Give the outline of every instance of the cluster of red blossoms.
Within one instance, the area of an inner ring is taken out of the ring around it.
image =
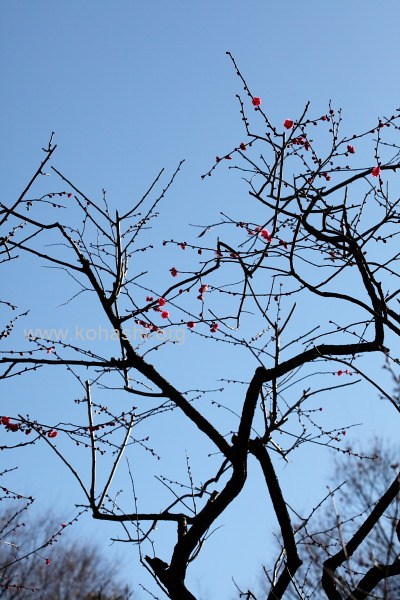
[[[218,329],[219,328],[219,324],[215,322],[212,322],[210,326],[210,331],[211,333],[215,333]],[[187,322],[187,327],[190,329],[194,329],[196,325],[196,323],[192,321],[188,321],[190,322]]]
[[[167,304],[165,298],[159,298],[157,301],[157,306],[153,307],[153,311],[160,312],[163,319],[167,319],[169,316],[169,311],[161,309]],[[146,322],[141,320],[136,320],[136,323],[140,325],[153,331],[158,331],[158,327],[157,327]],[[153,302],[154,298],[151,296],[146,296],[146,302]]]
[[[153,325],[143,320],[138,319],[134,321],[136,322],[135,323],[141,326],[146,329],[149,329],[151,333],[152,332],[158,332],[159,330],[159,328],[155,325]]]
[[[274,240],[270,233],[267,229],[263,229],[259,226],[252,230],[248,228],[247,229],[248,233],[251,235],[256,235],[260,234],[263,239],[268,243],[270,243]],[[278,239],[278,241],[279,245],[285,247],[283,248],[288,249],[288,243],[282,239]]]
[[[160,312],[163,319],[167,319],[169,316],[169,312],[166,310],[161,311],[162,307],[166,307],[167,302],[164,297],[160,297],[157,301],[157,306],[153,307],[155,311]],[[146,329],[148,329],[152,332],[159,331],[159,329],[156,325],[152,325],[141,319],[136,319],[135,322]],[[198,290],[199,292],[198,299],[202,300],[204,299],[204,295],[209,289],[209,284],[201,284]],[[210,332],[215,333],[219,327],[219,323],[213,322],[210,326]],[[192,330],[196,327],[196,323],[193,321],[188,321],[186,324],[188,328]],[[154,302],[154,296],[146,296],[146,302]],[[172,270],[177,272],[175,268],[170,269],[172,276],[173,275]]]
[[[221,158],[220,156],[216,156],[216,163],[218,163],[223,159],[228,160],[232,160],[232,159],[231,155],[228,154]],[[246,144],[243,142],[242,141],[239,145],[239,149],[243,151],[246,151]],[[250,144],[251,146],[251,143]]]
[[[248,226],[247,228],[247,232],[251,235],[256,235],[260,234],[263,239],[264,239],[269,243],[271,242],[273,238],[267,229],[263,229],[262,227],[258,226],[253,230],[251,230]]]
[[[6,430],[14,432],[21,430],[21,424],[16,422],[11,422],[11,418],[7,416],[0,416],[0,424],[4,426]],[[50,429],[47,433],[47,438],[53,438],[57,437],[58,433],[55,429]],[[26,435],[29,435],[33,430],[29,428],[23,430]]]
[[[302,134],[301,136],[292,139],[291,142],[292,145],[300,145],[304,146],[304,149],[308,151],[309,150],[311,146],[309,142],[306,137],[306,134]]]
[[[19,430],[20,426],[19,423],[12,423],[10,417],[4,416],[3,415],[0,419],[0,423],[5,426],[5,428],[9,431],[15,432]]]
[[[160,308],[165,306],[166,304],[166,300],[163,298],[159,298],[158,301],[158,310],[160,310]],[[165,310],[164,310],[162,311],[161,312],[161,318],[166,319],[169,317],[169,311]]]

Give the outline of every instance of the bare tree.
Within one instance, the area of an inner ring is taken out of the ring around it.
[[[70,275],[73,285],[69,306],[85,294],[107,322],[119,346],[105,347],[82,338],[75,342],[32,334],[26,346],[13,341],[11,316],[0,361],[3,381],[22,374],[31,380],[50,368],[72,375],[81,391],[73,411],[49,422],[44,413],[4,415],[4,432],[18,443],[44,443],[55,453],[79,484],[84,502],[95,518],[120,525],[124,541],[138,544],[140,560],[169,599],[194,599],[186,584],[187,568],[206,547],[207,537],[246,485],[249,455],[258,462],[265,487],[282,534],[284,552],[272,575],[268,599],[284,598],[301,564],[291,516],[279,482],[278,462],[294,458],[302,443],[342,448],[342,427],[321,425],[317,403],[327,394],[344,394],[360,383],[390,404],[394,419],[399,413],[398,399],[390,392],[391,381],[379,380],[369,372],[368,354],[395,368],[397,357],[389,349],[400,333],[397,236],[400,219],[398,198],[389,189],[399,167],[399,113],[378,120],[364,133],[341,134],[341,113],[330,106],[324,115],[311,116],[308,104],[299,117],[272,124],[260,98],[253,94],[233,61],[245,93],[237,100],[246,138],[219,154],[204,178],[229,165],[247,182],[251,207],[205,218],[194,239],[163,239],[150,230],[156,226],[160,203],[172,185],[182,162],[159,192],[162,170],[135,206],[118,211],[109,205],[106,194],[95,199],[52,164],[55,148],[52,137],[39,170],[15,202],[1,204],[2,261],[37,260]],[[360,546],[400,492],[398,473],[350,539],[344,539],[341,550],[324,562],[321,575],[324,594],[331,600],[342,598],[335,573]],[[216,343],[220,360],[217,386],[209,390],[196,360],[182,363],[190,349],[205,352]],[[183,430],[193,443],[186,458],[186,475],[159,477],[156,468],[159,446],[174,466]],[[399,573],[400,561],[394,561],[383,573],[371,565],[344,598],[365,598],[386,577]],[[133,500],[124,502],[117,492],[122,454],[126,453]],[[77,467],[72,448],[78,445],[90,466],[90,476]],[[172,551],[157,545],[156,524],[171,539]],[[59,178],[59,187],[49,193],[43,169]],[[145,492],[152,472],[165,493]],[[169,431],[179,421],[175,434],[163,446],[159,430]],[[142,257],[156,251],[159,262],[151,274],[151,259]],[[250,370],[242,381],[236,373],[247,365]],[[164,357],[172,355],[175,371],[166,366]],[[224,420],[215,415],[215,406],[225,411]],[[186,332],[185,351],[177,332]],[[11,309],[12,301],[4,297],[4,310]],[[99,401],[100,393],[107,392],[107,403]],[[118,404],[123,391],[128,401]],[[241,596],[252,598],[250,589]]]
[[[0,518],[0,596],[12,600],[38,599],[43,600],[128,600],[133,597],[129,588],[119,583],[117,570],[102,555],[98,548],[92,544],[75,541],[65,532],[78,518],[66,523],[57,523],[55,518],[50,518],[48,514],[33,519],[32,513],[28,516],[25,510],[27,506],[24,499],[14,498],[19,505],[5,509]]]
[[[376,506],[391,484],[394,474],[398,469],[399,452],[397,447],[391,446],[376,438],[358,448],[348,447],[348,454],[339,454],[334,460],[334,471],[324,502],[307,518],[299,519],[295,527],[295,537],[302,564],[288,592],[288,598],[292,599],[321,597],[323,593],[321,578],[325,562],[346,549],[346,541],[350,540]],[[390,600],[400,596],[400,578],[391,565],[398,563],[399,549],[400,495],[397,495],[373,527],[369,535],[357,549],[340,565],[335,574],[335,583],[341,595],[346,598],[357,585],[362,596],[382,600]],[[363,588],[375,573],[380,573],[382,578],[373,589],[368,590]],[[268,568],[264,567],[264,571],[268,576]],[[355,591],[354,598],[358,597]]]

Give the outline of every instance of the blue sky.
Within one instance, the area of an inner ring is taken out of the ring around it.
[[[1,136],[0,192],[4,202],[14,199],[39,163],[42,149],[53,130],[58,147],[54,164],[90,196],[99,197],[104,187],[112,206],[128,208],[144,191],[162,166],[170,174],[182,158],[187,162],[165,202],[159,222],[158,239],[193,235],[187,224],[212,222],[226,206],[240,212],[248,201],[247,193],[235,177],[223,170],[201,182],[200,175],[208,170],[217,154],[223,154],[244,136],[235,96],[242,88],[225,53],[228,49],[234,55],[254,95],[262,97],[264,110],[279,123],[300,114],[306,101],[310,100],[315,114],[326,112],[328,100],[344,110],[344,125],[351,133],[370,126],[379,116],[391,113],[399,104],[399,4],[396,0],[383,2],[338,0],[334,3],[306,0],[302,2],[232,1],[147,2],[90,0],[80,1],[19,0],[0,4]],[[250,525],[241,519],[241,507],[253,506],[262,513],[264,501],[252,493],[257,485],[251,480],[247,497],[226,516],[229,524],[236,523],[237,532],[214,534],[208,553],[221,555],[221,575],[208,586],[203,582],[210,565],[206,550],[193,577],[206,597],[232,598],[230,575],[235,572],[242,583],[257,579],[257,563],[268,560],[263,546],[256,547],[255,562],[231,550],[238,531],[243,537],[243,546],[250,545],[258,517]],[[22,303],[27,293],[33,304],[33,326],[38,323],[53,327],[60,317],[57,305],[66,300],[66,281],[57,273],[49,285],[45,270],[34,266],[14,279],[14,290]],[[34,489],[35,496],[48,485],[47,497],[61,510],[67,510],[68,479],[59,480],[60,466],[38,453],[35,461],[46,461],[51,484],[39,473],[33,476],[34,463],[26,465],[31,474],[23,476]],[[294,498],[305,481],[311,490],[314,471],[322,477],[329,471],[329,455],[323,452],[301,467],[285,469],[282,476],[289,495]],[[364,403],[365,415],[360,415],[360,405],[342,407],[340,417],[353,422],[363,421],[369,412],[374,424],[367,431],[375,434],[390,414],[376,399]],[[28,399],[23,380],[15,392],[23,404],[47,402],[54,396],[32,386]],[[57,403],[67,402],[74,391],[58,387],[58,375],[49,374],[46,383],[49,392],[57,389]],[[112,528],[104,526],[105,534],[97,533],[101,526],[85,522],[87,535],[98,535],[104,544]],[[140,580],[138,568],[129,566],[126,576],[134,583]],[[86,302],[79,308],[82,318],[90,318],[92,308]],[[164,365],[172,378],[176,364],[174,354]],[[315,499],[313,492],[306,492],[300,501],[306,506]],[[151,258],[153,266],[158,262],[166,267],[173,259]],[[50,300],[51,309],[43,307],[43,296]],[[215,356],[210,357],[206,367],[212,369]],[[71,488],[71,497],[76,501],[77,489]],[[46,410],[57,410],[57,406],[46,404]],[[171,428],[180,427],[180,421],[170,423]],[[72,321],[72,313],[62,317]],[[388,435],[396,435],[389,427]]]

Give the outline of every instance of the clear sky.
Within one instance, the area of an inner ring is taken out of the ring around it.
[[[263,98],[263,108],[276,121],[299,115],[309,99],[316,114],[325,112],[329,99],[344,111],[344,124],[351,132],[365,128],[400,105],[399,38],[400,5],[397,0],[361,0],[326,2],[315,0],[269,2],[265,0],[164,1],[106,0],[1,0],[0,9],[1,136],[0,191],[3,202],[12,202],[40,162],[41,150],[53,130],[58,147],[55,165],[89,195],[99,197],[104,187],[113,206],[129,207],[143,192],[162,166],[170,173],[183,157],[187,161],[165,204],[159,237],[188,236],[186,224],[212,222],[223,207],[247,202],[247,195],[240,196],[236,181],[227,171],[201,182],[200,175],[209,169],[216,155],[237,144],[244,134],[235,96],[242,88],[225,53],[228,49],[234,55],[254,94]],[[206,575],[212,568],[206,551],[193,578],[204,597],[227,599],[233,596],[230,575],[235,572],[240,581],[250,583],[257,578],[258,566],[232,550],[236,535],[243,535],[243,546],[251,543],[251,526],[241,519],[240,507],[252,507],[253,514],[264,507],[261,499],[252,497],[252,483],[247,496],[227,518],[237,522],[237,534],[221,533],[222,546],[218,546],[218,532],[210,542],[209,554],[220,553],[221,571],[206,584]],[[30,475],[24,474],[35,495],[47,487],[46,496],[61,510],[68,510],[68,493],[75,502],[80,501],[75,487],[69,491],[67,477],[60,479],[60,467],[50,460],[46,465],[47,478],[37,463],[27,465]],[[42,296],[54,296],[54,313],[48,314],[47,327],[55,323],[56,306],[66,299],[66,288],[57,274],[53,285],[45,288],[44,277],[38,270],[36,293],[32,287],[33,274],[25,272],[12,283],[21,300],[28,292],[37,320],[43,323]],[[305,468],[289,469],[282,475],[289,494],[295,495],[302,483],[311,488],[313,470],[323,477],[329,471],[329,454],[323,453]],[[47,385],[57,403],[75,392],[57,387],[57,376],[49,373]],[[376,434],[384,421],[377,399],[369,405],[374,424],[367,432]],[[104,543],[113,528],[104,526],[105,535],[97,533],[101,525],[83,524],[88,536],[98,536]],[[130,565],[124,572],[131,583],[136,583],[142,575],[139,569]],[[342,416],[352,422],[362,421],[357,408],[347,407]],[[46,392],[31,387],[28,400],[38,405]],[[268,559],[264,546],[254,552],[259,563]],[[17,391],[18,400],[28,395],[22,380]],[[316,498],[304,493],[304,507]],[[84,302],[81,313],[90,314],[90,308]],[[175,365],[170,361],[165,368],[172,373]],[[134,551],[123,548],[127,560]]]

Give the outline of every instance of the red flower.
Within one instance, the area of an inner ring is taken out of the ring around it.
[[[261,105],[261,98],[259,97],[254,97],[253,96],[252,101],[253,106],[257,107]]]
[[[221,160],[222,159],[218,156],[216,156],[216,161],[218,164]]]
[[[52,346],[48,348],[46,348],[46,352],[49,354],[53,352],[56,349],[54,348],[56,347]]]
[[[344,372],[341,370],[340,369],[337,373],[338,377],[339,376],[343,375]]]
[[[19,430],[19,424],[17,423],[8,423],[6,426],[7,430],[9,430],[13,432],[15,432]]]
[[[211,332],[213,333],[217,331],[219,327],[219,324],[214,322],[214,323],[211,324],[210,331]]]
[[[167,319],[169,316],[169,312],[165,310],[166,311],[162,311],[161,313],[161,317],[164,319]]]
[[[372,169],[371,174],[374,177],[379,177],[381,173],[381,169],[379,165]]]
[[[350,154],[354,154],[355,153],[355,149],[354,146],[350,145],[347,145],[347,150]]]
[[[227,160],[232,160],[232,157],[230,155],[226,155],[224,158]]]
[[[171,275],[174,277],[176,277],[178,274],[178,272],[176,268],[174,267],[173,266],[170,270]]]
[[[153,301],[155,299],[151,296],[146,296],[146,301],[149,302]]]
[[[10,422],[10,417],[4,416],[0,419],[1,424],[6,425],[8,425]]]
[[[58,433],[58,432],[53,429],[52,429],[48,431],[47,436],[49,438],[53,438],[57,437]]]
[[[195,325],[196,324],[192,321],[190,321],[187,323],[187,327],[190,329],[194,329]]]
[[[267,242],[271,242],[272,240],[272,238],[268,230],[264,229],[262,230],[261,231],[261,235]]]
[[[284,127],[289,130],[290,129],[292,129],[294,124],[293,120],[289,119],[286,119],[284,122]]]
[[[186,244],[187,243],[183,242],[179,244],[182,250],[185,250],[186,248]]]
[[[246,150],[246,145],[242,142],[241,142],[239,147],[240,147],[241,150],[244,151]]]
[[[208,291],[209,287],[209,285],[208,284],[204,284],[200,286],[199,290],[200,294],[202,294]]]
[[[51,559],[47,558],[45,559],[45,563],[48,567],[51,563]]]
[[[285,240],[280,239],[279,241],[279,245],[283,246],[286,249],[288,249],[288,245],[287,242],[283,241]]]
[[[165,306],[166,304],[166,300],[163,298],[159,298],[158,301],[158,305],[161,306]]]

